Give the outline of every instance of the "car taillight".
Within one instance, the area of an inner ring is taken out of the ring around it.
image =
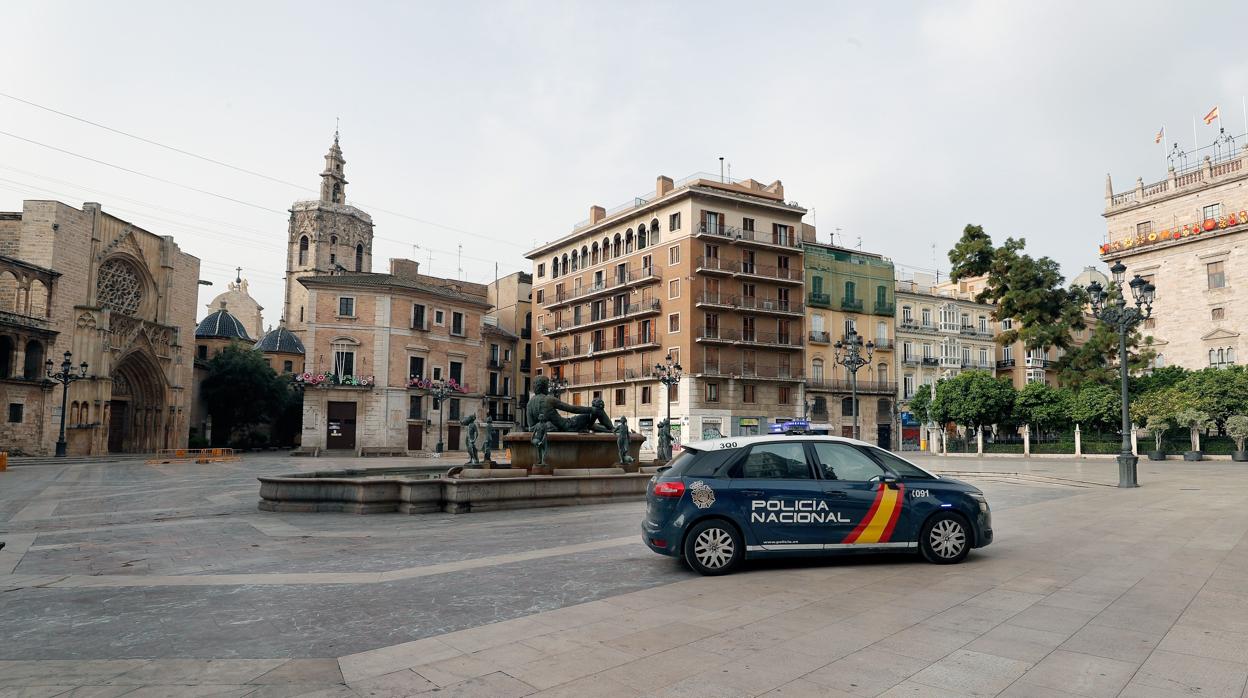
[[[663,481],[655,484],[653,492],[654,496],[677,498],[683,496],[685,489],[683,482],[677,481]]]

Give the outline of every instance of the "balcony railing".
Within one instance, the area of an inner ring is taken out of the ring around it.
[[[840,304],[842,309],[857,312],[863,312],[863,303],[862,299],[843,298]]]
[[[532,331],[531,333],[531,328],[526,326],[527,327],[522,328],[520,334],[521,339],[531,339]]]
[[[830,307],[831,304],[830,295],[825,293],[812,293],[807,293],[807,304],[809,305],[823,307]]]
[[[922,366],[936,366],[940,365],[940,361],[934,357],[922,357]]]
[[[593,343],[575,345],[571,347],[563,346],[551,351],[542,352],[541,360],[546,362],[559,361],[570,359],[657,345],[657,334],[652,331],[649,335],[627,335],[621,338],[612,337],[604,340],[602,346],[597,346]]]
[[[755,311],[794,314],[802,314],[804,311],[801,303],[778,298],[762,298],[755,296],[741,296],[737,298],[739,308]]]
[[[623,306],[617,310],[613,307],[608,308],[606,312],[582,314],[580,318],[574,317],[568,321],[563,321],[547,326],[544,321],[540,326],[541,332],[548,336],[569,332],[602,323],[606,323],[644,314],[657,312],[662,308],[659,299],[653,299]]]
[[[810,331],[808,337],[808,338],[811,343],[830,344],[831,342],[829,333],[825,331]]]
[[[737,341],[740,337],[740,331],[735,329],[727,328],[723,328],[716,326],[702,326],[696,328],[694,333],[695,339],[702,340],[728,342]]]
[[[0,324],[14,325],[19,327],[39,329],[47,329],[51,326],[47,319],[5,311],[0,311]]]
[[[909,365],[922,365],[922,358],[916,355],[907,355],[902,357],[902,363]]]
[[[723,307],[736,307],[737,303],[737,296],[728,294],[711,292],[700,292],[696,298],[696,303],[702,305],[707,305]]]
[[[695,271],[733,273],[739,266],[738,262],[723,259],[716,257],[701,256],[695,259]]]
[[[945,367],[961,367],[961,359],[958,357],[952,357],[942,356],[939,360],[939,365]]]
[[[898,391],[896,381],[858,380],[856,388],[857,392],[863,394],[894,394]],[[807,379],[807,387],[812,389],[851,393],[851,382],[847,379]]]
[[[894,349],[894,344],[893,340],[885,338],[883,339],[878,338],[872,341],[874,341],[875,348],[879,350],[890,350]]]
[[[710,342],[735,343],[759,345],[788,348],[800,348],[803,344],[801,335],[790,333],[760,332],[756,330],[745,331],[732,328],[708,327],[703,326],[695,329],[694,335],[696,340]]]
[[[703,375],[757,379],[798,380],[802,378],[802,369],[789,366],[748,364],[741,362],[733,362],[721,361],[713,364],[704,364],[695,372]]]
[[[699,224],[695,229],[695,234],[718,237],[733,242],[742,242],[796,249],[800,248],[801,242],[795,229],[790,228],[787,233],[783,233],[749,230],[730,226],[703,224]]]
[[[879,303],[878,301],[873,304],[873,314],[887,316],[891,317],[895,315],[895,310],[896,308],[895,303]]]
[[[520,368],[521,372],[529,372],[531,369],[531,363],[530,359],[522,359],[520,363]]]
[[[737,264],[737,268],[733,271],[734,275],[764,278],[770,280],[800,283],[803,277],[801,268],[783,267],[772,265],[762,265],[751,262],[742,261]]]
[[[1015,365],[1015,359],[1005,359],[996,361],[996,368],[1001,369],[1013,368]]]
[[[550,298],[545,305],[551,307],[573,301],[637,284],[660,280],[661,274],[658,267],[651,266],[635,269],[624,274],[614,274],[608,279],[569,290],[565,289],[560,293],[552,293]]]
[[[571,386],[580,387],[597,384],[612,383],[634,380],[648,379],[652,377],[652,370],[639,368],[609,369],[605,368],[597,371],[585,371],[576,373],[568,379]]]

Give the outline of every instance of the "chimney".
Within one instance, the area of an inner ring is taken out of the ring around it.
[[[390,258],[390,274],[397,277],[410,280],[416,280],[419,275],[419,262],[412,260],[400,258]]]
[[[664,176],[659,176],[656,181],[656,197],[663,197],[672,191],[674,187],[674,182],[670,177]]]
[[[776,180],[770,185],[764,188],[764,191],[774,195],[777,199],[782,200],[784,199],[784,188],[782,183],[780,180]]]
[[[595,224],[603,220],[606,215],[605,209],[601,206],[597,205],[590,206],[589,220],[591,225]]]

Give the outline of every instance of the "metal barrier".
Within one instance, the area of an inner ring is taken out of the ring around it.
[[[229,462],[241,461],[241,456],[235,453],[233,448],[207,448],[205,449],[161,449],[157,451],[155,457],[147,460],[146,464],[162,464],[191,462],[200,463]]]

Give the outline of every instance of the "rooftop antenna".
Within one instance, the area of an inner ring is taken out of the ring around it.
[[[857,235],[857,249],[861,250],[862,248],[862,238],[860,234],[858,237]]]
[[[731,164],[729,161],[727,164],[727,179],[728,183],[732,183],[731,168]]]
[[[335,119],[335,143],[337,143],[339,138],[340,124],[340,118],[336,116]]]
[[[422,248],[427,251],[428,255],[427,274],[432,274],[432,249],[428,248]],[[415,256],[415,250],[422,249],[419,244],[413,244],[413,256]]]
[[[839,227],[835,227],[833,235],[833,245],[839,245],[838,241],[840,238],[842,229]]]
[[[464,274],[462,266],[462,244],[457,244],[457,269],[459,277],[459,280],[464,281]]]
[[[724,161],[726,159],[722,156],[719,157],[720,167],[720,174],[721,184],[724,180]]]

